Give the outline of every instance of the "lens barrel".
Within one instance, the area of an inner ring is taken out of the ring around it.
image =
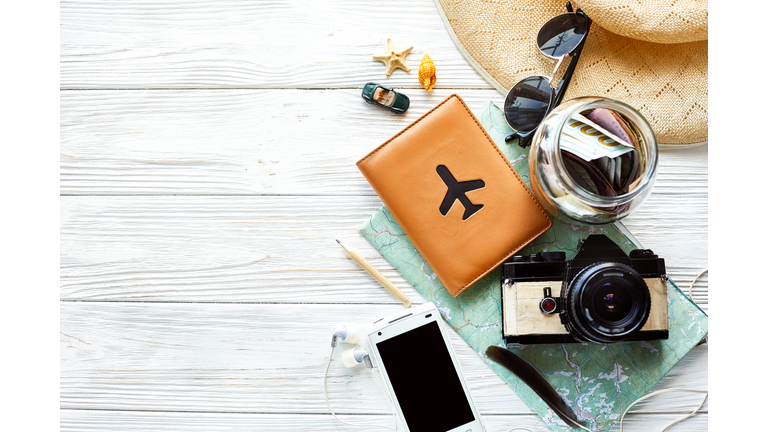
[[[563,290],[561,300],[566,320],[566,329],[576,340],[603,343],[609,343],[627,340],[641,330],[650,315],[651,303],[648,286],[638,272],[631,267],[620,263],[608,262],[599,262],[582,269]]]

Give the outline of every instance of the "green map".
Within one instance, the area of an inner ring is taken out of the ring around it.
[[[708,335],[708,317],[669,280],[668,289],[669,340],[601,344],[587,343],[532,345],[509,345],[510,350],[525,359],[541,372],[576,413],[582,424],[594,431],[607,431],[618,421],[626,407],[639,398],[651,392],[653,388],[688,352]],[[359,230],[424,297],[436,305],[445,321],[481,355],[489,345],[505,346],[502,336],[500,288],[501,269],[497,268],[455,298],[451,296],[419,253],[386,207],[382,206]],[[569,260],[577,251],[580,240],[591,234],[605,234],[626,252],[642,247],[619,223],[600,227],[574,225],[552,217],[553,226],[519,253],[524,254],[545,251],[565,251]],[[499,108],[490,102],[477,117],[524,181],[528,184],[528,150],[504,142],[504,138],[511,132]],[[529,387],[504,368],[485,358],[491,368],[555,431],[571,430]]]

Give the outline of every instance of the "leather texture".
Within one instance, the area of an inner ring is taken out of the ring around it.
[[[460,97],[453,94],[382,145],[357,162],[357,166],[452,296],[456,296],[551,227],[551,221],[525,184]],[[444,217],[441,212],[450,200],[454,200]],[[463,203],[470,205],[472,210],[468,212]]]

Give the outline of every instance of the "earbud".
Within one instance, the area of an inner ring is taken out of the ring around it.
[[[356,348],[350,349],[342,353],[341,359],[344,366],[348,368],[352,368],[362,362],[370,369],[373,367],[367,350],[360,348]]]
[[[360,332],[358,328],[349,324],[344,324],[336,327],[333,334],[331,345],[332,347],[336,347],[338,343],[338,338],[342,339],[346,343],[352,345],[356,344],[360,339]],[[368,352],[364,349],[358,347],[344,351],[341,356],[344,367],[351,368],[362,362],[370,369],[372,365]]]
[[[353,326],[348,324],[344,324],[336,327],[333,334],[332,341],[332,347],[336,347],[338,342],[338,337],[345,341],[345,343],[353,345],[359,341],[360,337],[360,332],[357,328]]]
[[[395,428],[391,428],[387,426],[373,425],[366,425],[349,423],[339,418],[331,407],[328,397],[328,373],[333,359],[333,355],[339,338],[345,341],[345,343],[354,345],[360,340],[360,331],[354,326],[347,324],[336,326],[333,334],[330,353],[325,370],[323,381],[325,399],[329,410],[334,417],[343,423],[353,426],[368,427],[375,426],[397,431],[397,418],[394,405],[391,398],[387,393],[392,409],[393,416],[395,419]],[[382,389],[384,388],[376,373],[373,372],[373,366],[368,351],[362,348],[354,347],[343,352],[341,356],[342,362],[346,368],[352,368],[359,364],[364,362],[367,367]]]

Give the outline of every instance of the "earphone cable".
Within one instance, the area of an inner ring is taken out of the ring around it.
[[[390,403],[390,405],[392,409],[393,418],[395,423],[395,429],[393,430],[397,431],[398,426],[398,422],[395,408],[394,403],[389,393],[384,387],[382,383],[378,377],[377,377],[375,371],[374,373],[372,369],[369,369],[376,380],[379,386],[387,397]]]
[[[688,297],[693,301],[693,287],[694,285],[702,275],[708,272],[708,269],[706,269],[702,271],[694,278],[689,287],[688,293]]]
[[[664,427],[661,432],[664,432],[674,425],[683,421],[695,415],[702,408],[708,397],[708,390],[691,389],[673,388],[669,388],[653,392],[638,399],[628,406],[622,415],[620,421],[620,432],[623,432],[623,421],[625,416],[631,408],[633,406],[637,403],[643,400],[663,393],[672,392],[685,392],[704,393],[706,394],[699,406],[690,413],[677,419]],[[522,427],[516,427],[507,431],[510,432],[520,430],[531,432],[529,429]]]
[[[704,393],[706,394],[702,401],[697,408],[690,413],[674,421],[666,426],[662,431],[663,432],[667,430],[674,425],[693,416],[702,408],[708,397],[708,390],[673,388],[658,390],[640,398],[630,404],[621,416],[620,425],[620,432],[623,432],[623,423],[624,417],[632,406],[643,400],[659,394],[670,392],[687,392]]]
[[[327,365],[325,370],[324,377],[324,393],[327,406],[334,418],[343,423],[352,426],[378,427],[387,429],[397,431],[397,420],[395,416],[395,429],[387,426],[372,424],[356,424],[347,422],[338,417],[332,409],[330,405],[327,388],[327,381],[328,373],[332,359],[335,347],[332,346]],[[395,414],[393,405],[393,415]],[[377,381],[380,381],[374,375]],[[392,403],[391,398],[389,403]]]

